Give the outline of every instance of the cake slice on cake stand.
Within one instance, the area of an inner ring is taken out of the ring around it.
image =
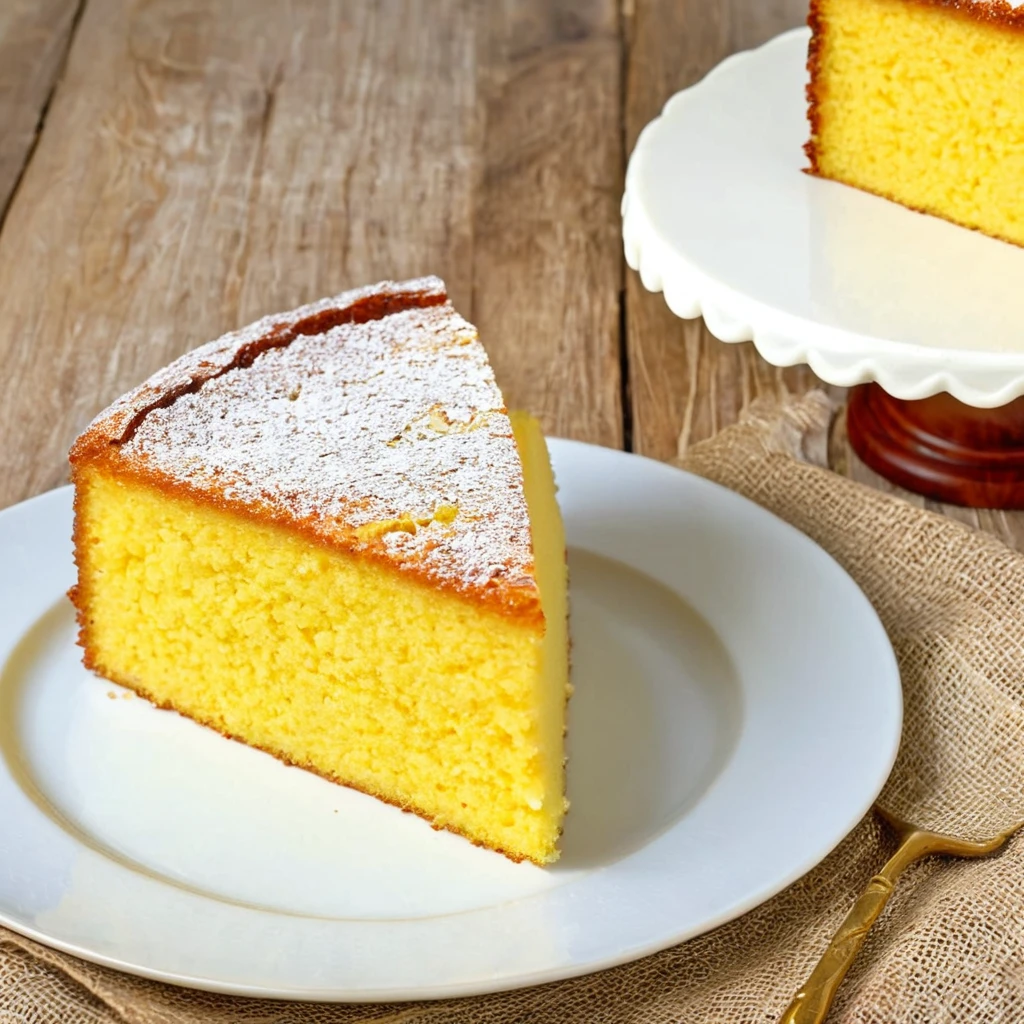
[[[674,96],[641,135],[629,162],[623,206],[625,255],[648,289],[663,292],[669,308],[683,318],[703,316],[711,333],[726,342],[752,340],[763,357],[778,366],[806,363],[826,382],[852,387],[847,420],[852,445],[868,465],[907,488],[940,500],[979,507],[1024,508],[1024,249],[843,184],[806,174],[808,29],[798,29],[723,62],[700,83]]]

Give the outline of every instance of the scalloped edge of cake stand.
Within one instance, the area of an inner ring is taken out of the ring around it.
[[[760,303],[709,276],[664,239],[636,193],[635,182],[647,157],[653,134],[666,128],[674,109],[699,98],[702,89],[728,66],[749,58],[756,50],[747,50],[728,57],[699,82],[669,98],[661,113],[642,130],[629,160],[621,206],[625,257],[629,266],[638,272],[646,290],[662,293],[671,312],[684,319],[703,317],[710,333],[723,342],[752,341],[758,352],[770,363],[779,366],[806,364],[825,382],[845,388],[874,381],[896,399],[916,400],[947,392],[964,404],[977,408],[996,408],[1024,395],[1024,353],[1004,353],[935,348],[873,337],[813,322]],[[796,28],[769,41],[758,49],[776,46],[808,30]]]

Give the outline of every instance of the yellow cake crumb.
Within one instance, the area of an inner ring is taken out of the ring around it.
[[[422,814],[436,825],[466,832],[490,846],[541,862],[553,861],[564,808],[561,758],[545,758],[544,749],[561,751],[565,698],[565,603],[553,587],[551,629],[525,630],[454,595],[440,593],[383,568],[313,545],[276,526],[251,522],[95,471],[79,480],[84,534],[94,667],[103,674],[230,736]],[[540,585],[565,570],[560,522],[549,507],[536,523]],[[537,458],[539,430],[519,421],[529,459]],[[537,466],[526,469],[528,499]]]
[[[1024,15],[1004,10],[1000,20],[985,3],[955,7],[932,0],[813,0],[810,22],[814,31],[810,53],[812,137],[807,147],[814,172],[1013,243],[1024,246],[1024,32]]]

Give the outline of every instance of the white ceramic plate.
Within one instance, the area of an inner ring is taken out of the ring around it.
[[[137,974],[216,991],[317,1000],[396,1000],[472,994],[555,980],[634,959],[710,929],[767,899],[821,860],[867,811],[892,766],[901,728],[901,692],[893,653],[874,611],[848,576],[805,536],[732,492],[654,461],[578,443],[551,442],[570,546],[575,695],[570,706],[570,810],[560,864],[548,870],[509,861],[356,792],[326,782],[132,697],[82,669],[66,589],[72,582],[70,488],[55,491],[0,513],[0,923],[53,946]]]
[[[982,407],[999,406],[1024,393],[1024,250],[849,187],[800,173],[808,164],[801,147],[808,137],[805,94],[808,29],[796,29],[753,51],[731,56],[696,85],[675,95],[642,133],[630,159],[623,202],[626,259],[650,290],[663,291],[668,305],[680,317],[704,316],[709,330],[723,341],[753,340],[762,355],[777,366],[807,362],[821,378],[842,387],[874,380],[896,398],[915,399],[946,390],[965,403]]]

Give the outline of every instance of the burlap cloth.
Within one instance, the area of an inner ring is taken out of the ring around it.
[[[813,466],[830,412],[823,395],[780,406],[753,406],[743,423],[690,450],[682,464],[751,498],[802,529],[836,557],[862,586],[888,628],[900,661],[906,702],[906,725],[900,758],[883,799],[889,807],[923,823],[984,836],[1024,817],[1024,558],[994,539]],[[709,934],[636,963],[585,978],[491,997],[423,1004],[326,1006],[231,999],[146,982],[61,955],[0,929],[0,1024],[69,1024],[195,1022],[487,1022],[773,1022],[810,969],[859,891],[890,854],[894,843],[871,815],[816,870],[759,909]],[[908,871],[842,989],[830,1020],[838,1024],[1024,1023],[1024,842],[1017,838],[994,858],[977,861],[927,860]]]

